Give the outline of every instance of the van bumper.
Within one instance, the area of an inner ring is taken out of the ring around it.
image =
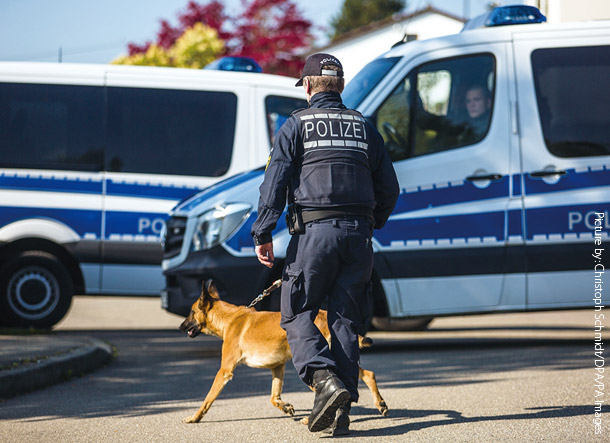
[[[194,301],[200,296],[202,282],[213,279],[222,300],[238,305],[247,305],[260,293],[269,274],[264,267],[258,261],[256,257],[237,257],[230,254],[221,245],[208,250],[189,254],[186,261],[174,268],[163,271],[167,285],[161,295],[162,307],[172,313],[183,316],[187,316]]]

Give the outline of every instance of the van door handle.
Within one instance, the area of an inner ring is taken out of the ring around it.
[[[555,171],[551,170],[544,170],[540,171],[537,171],[529,173],[530,176],[534,178],[540,178],[557,175],[562,176],[568,173],[566,172],[568,171],[560,170]]]
[[[466,180],[471,181],[495,181],[500,179],[504,176],[500,174],[490,174],[488,175],[475,175],[466,177]]]

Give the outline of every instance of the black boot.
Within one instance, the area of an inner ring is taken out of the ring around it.
[[[335,419],[337,409],[346,405],[349,401],[350,395],[338,377],[331,371],[327,369],[315,371],[312,378],[315,391],[315,399],[311,414],[309,415],[308,427],[311,432],[316,432],[321,431],[329,427]]]
[[[324,433],[333,435],[334,436],[349,435],[349,427],[350,423],[349,414],[351,410],[351,405],[349,401],[345,406],[338,408],[336,414],[334,422],[327,428],[323,430]]]

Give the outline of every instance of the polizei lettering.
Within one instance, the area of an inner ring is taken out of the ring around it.
[[[363,122],[355,121],[331,120],[317,120],[315,123],[311,121],[305,122],[304,127],[306,139],[310,139],[311,135],[315,131],[317,136],[321,138],[355,138],[365,140],[366,138],[366,128]]]
[[[355,113],[339,112],[341,113],[325,113],[312,111],[298,115],[302,122],[303,145],[305,150],[305,154],[312,150],[321,149],[346,150],[357,151],[367,155],[368,141],[366,123],[365,119]]]

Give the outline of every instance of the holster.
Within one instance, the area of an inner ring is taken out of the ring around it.
[[[305,227],[302,216],[302,213],[299,207],[294,203],[288,205],[286,217],[286,222],[290,235],[305,233]]]

